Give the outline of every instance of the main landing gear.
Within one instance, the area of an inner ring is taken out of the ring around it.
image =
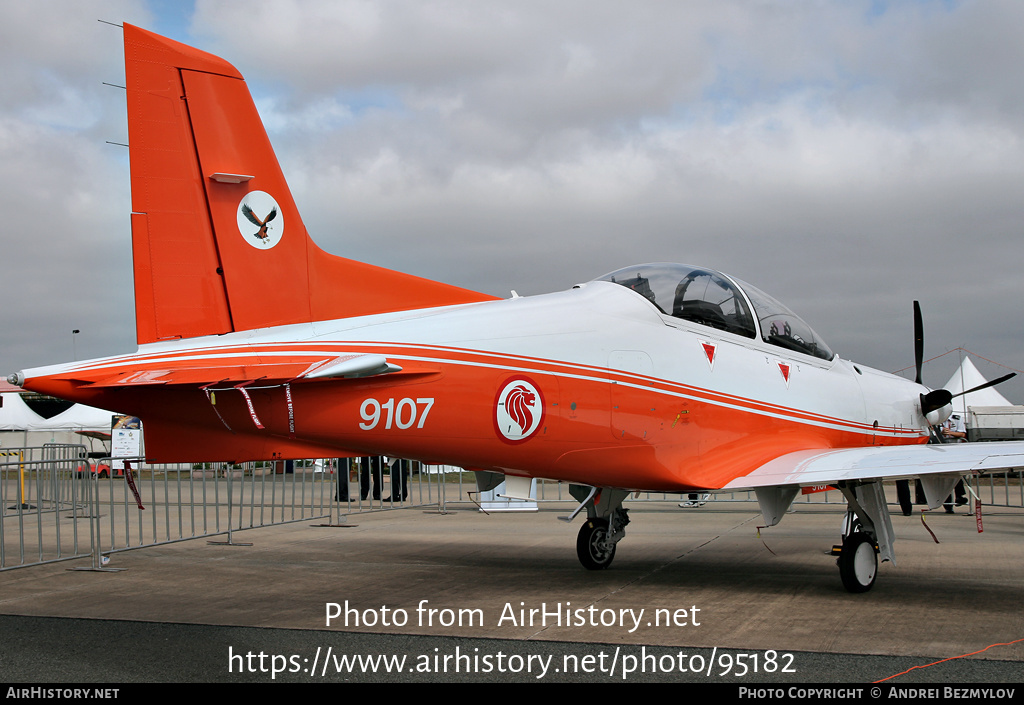
[[[847,514],[844,522],[842,546],[833,546],[832,554],[837,555],[837,564],[844,587],[851,593],[862,593],[871,589],[877,576],[879,559],[892,561],[894,557],[892,544],[894,537],[889,515],[881,483],[876,481],[857,485],[852,484],[840,485],[840,490],[848,502]]]
[[[857,531],[848,535],[843,541],[837,561],[842,582],[847,591],[854,593],[866,592],[873,586],[877,573],[878,563],[877,559],[878,549],[875,543],[867,533],[862,531]]]
[[[582,503],[566,520],[570,521],[585,507],[588,517],[581,528],[577,537],[577,554],[581,564],[588,570],[601,570],[609,567],[615,555],[616,545],[625,535],[624,527],[629,523],[627,510],[621,507],[622,502],[628,495],[628,491],[611,488],[594,488],[578,485],[570,485],[570,494]]]
[[[879,559],[890,561],[894,560],[893,547],[894,535],[881,481],[842,482],[836,484],[847,500],[848,506],[842,532],[842,545],[833,546],[832,553],[836,557],[842,583],[849,592],[860,593],[870,590],[877,576]],[[766,527],[776,525],[788,510],[800,489],[795,485],[761,487],[755,489]]]

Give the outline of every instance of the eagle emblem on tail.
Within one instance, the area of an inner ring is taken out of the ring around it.
[[[278,214],[276,205],[270,212],[265,219],[262,220],[257,217],[248,204],[243,203],[241,210],[244,217],[260,229],[252,236],[264,241],[268,239],[267,227],[269,223],[275,219]]]
[[[240,200],[236,213],[237,230],[247,244],[255,248],[264,251],[274,248],[282,239],[285,225],[285,214],[274,197],[264,191],[255,190],[248,193]]]

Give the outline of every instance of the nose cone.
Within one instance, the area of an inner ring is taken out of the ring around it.
[[[941,408],[930,411],[926,414],[926,419],[931,426],[939,425],[945,422],[950,417],[953,409],[951,403],[943,406]]]

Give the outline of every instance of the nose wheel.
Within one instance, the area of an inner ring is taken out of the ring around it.
[[[586,521],[581,527],[576,544],[578,557],[582,565],[589,570],[600,570],[608,568],[614,558],[616,546],[614,542],[609,539],[608,519],[593,518]]]
[[[877,557],[877,550],[874,542],[867,533],[855,531],[844,539],[837,562],[844,587],[851,593],[862,593],[870,590],[875,581],[878,566]]]

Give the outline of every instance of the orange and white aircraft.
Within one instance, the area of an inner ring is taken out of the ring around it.
[[[628,519],[621,502],[633,490],[680,492],[753,487],[769,527],[778,522],[803,486],[835,485],[849,501],[850,522],[837,562],[849,590],[868,590],[875,580],[878,556],[891,561],[893,537],[881,479],[923,476],[930,504],[937,507],[961,473],[1024,465],[1024,445],[1009,444],[926,445],[933,426],[949,414],[949,393],[842,360],[796,315],[755,287],[710,269],[670,264],[634,265],[559,293],[505,300],[327,254],[310,240],[241,74],[225,60],[127,24],[124,28],[129,123],[135,299],[139,350],[133,354],[25,370],[9,378],[25,388],[143,418],[147,456],[152,462],[215,461],[385,455],[460,466],[475,471],[482,490],[504,479],[513,497],[533,477],[567,480],[587,517],[576,544],[581,563],[593,570],[609,566]]]

